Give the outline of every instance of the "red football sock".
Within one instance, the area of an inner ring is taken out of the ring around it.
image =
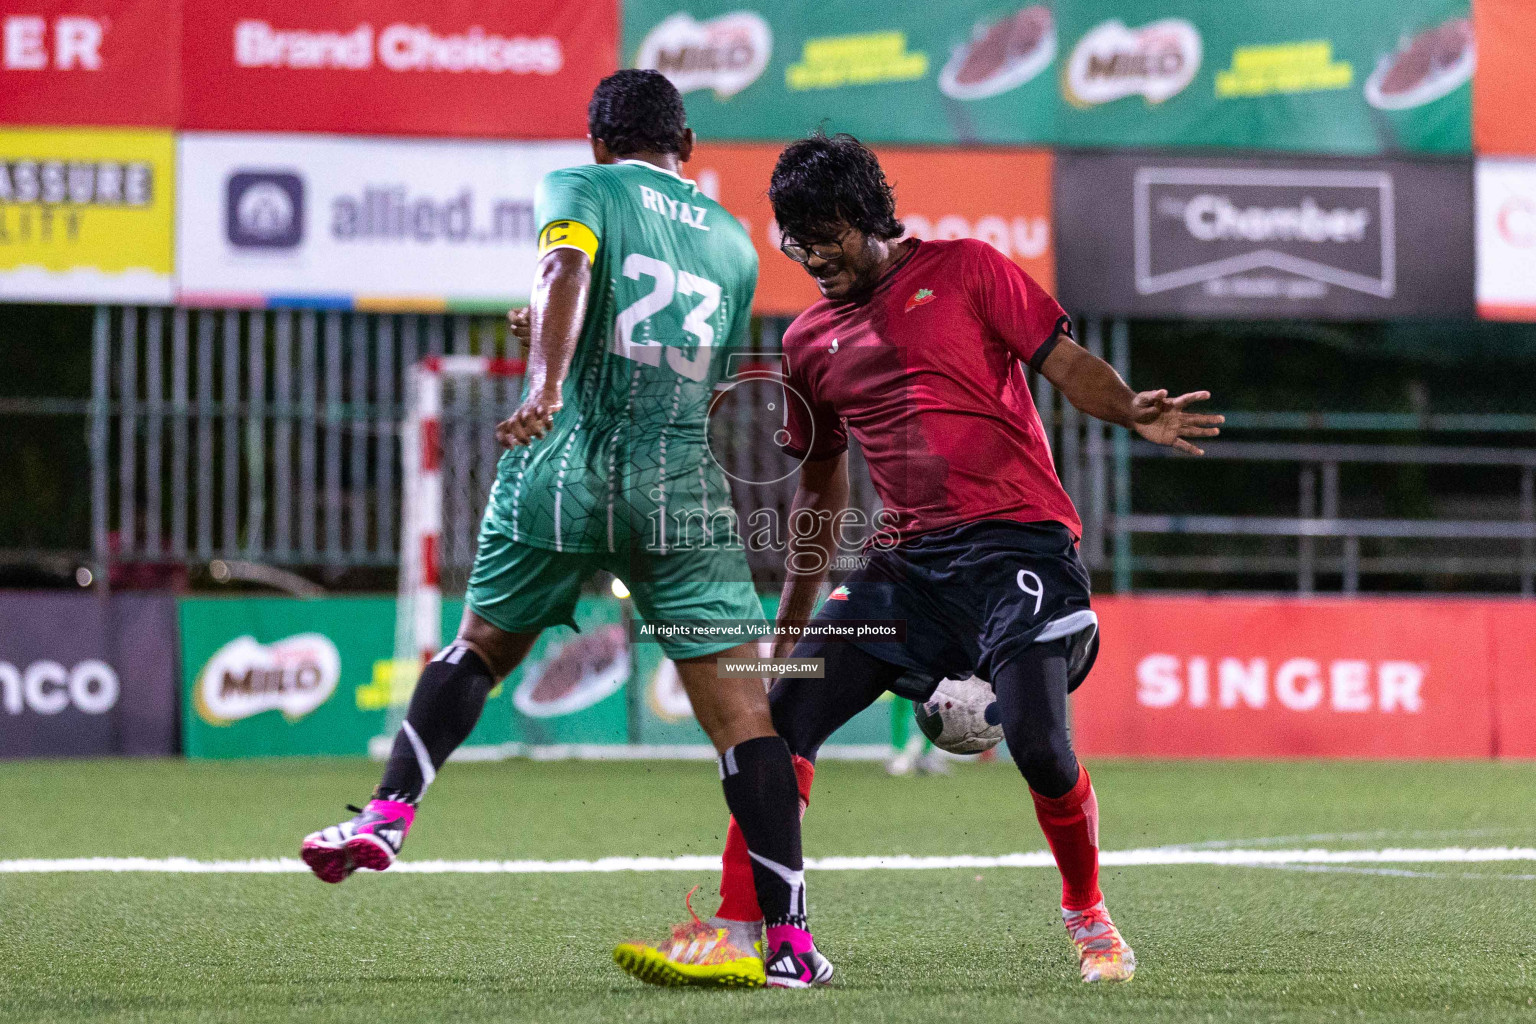
[[[720,889],[722,900],[716,916],[725,920],[740,921],[754,921],[763,919],[763,914],[758,904],[751,862],[744,835],[732,816],[722,859],[722,873]],[[808,804],[809,794],[815,771],[814,763],[796,754],[793,760],[800,800],[800,807],[802,819]]]
[[[1047,798],[1031,790],[1038,820],[1054,856],[1063,881],[1062,907],[1071,911],[1087,910],[1103,899],[1098,883],[1098,811],[1096,798],[1087,769],[1081,766],[1079,778],[1069,793],[1057,798]]]

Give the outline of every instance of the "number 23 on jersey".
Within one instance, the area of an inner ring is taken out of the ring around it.
[[[643,277],[652,280],[651,290],[623,309],[618,315],[612,349],[615,354],[645,365],[660,366],[663,348],[667,364],[671,370],[692,381],[704,381],[708,373],[715,335],[710,319],[720,306],[722,290],[719,284],[689,272],[676,269],[664,261],[638,253],[631,253],[623,260],[622,273],[625,278],[638,281]],[[695,342],[693,355],[689,357],[681,345],[665,345],[657,340],[634,339],[637,327],[671,307],[676,299],[694,298],[699,299],[683,317],[681,327]]]

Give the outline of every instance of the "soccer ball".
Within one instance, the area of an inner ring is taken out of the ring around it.
[[[916,707],[915,714],[920,729],[934,745],[953,754],[977,754],[995,747],[1003,738],[1000,715],[993,689],[988,682],[972,676],[961,680],[943,679],[930,698]]]

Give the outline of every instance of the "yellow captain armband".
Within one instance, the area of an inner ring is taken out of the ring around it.
[[[591,229],[581,222],[572,220],[556,220],[545,225],[539,236],[538,254],[540,258],[549,252],[559,248],[575,248],[586,254],[590,263],[594,261],[599,243],[598,237]]]

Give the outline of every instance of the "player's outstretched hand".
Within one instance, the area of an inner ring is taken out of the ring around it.
[[[553,416],[563,406],[559,394],[540,393],[528,397],[510,417],[496,426],[496,440],[507,449],[529,444],[545,436],[551,428]]]
[[[1193,455],[1204,455],[1203,450],[1185,439],[1191,437],[1213,437],[1219,435],[1219,425],[1225,421],[1222,415],[1189,413],[1185,408],[1192,403],[1209,399],[1211,393],[1204,391],[1193,392],[1169,399],[1167,389],[1138,393],[1134,398],[1132,410],[1133,427],[1138,434],[1150,441]]]
[[[525,346],[531,338],[530,307],[525,306],[517,309],[510,310],[507,316],[510,334],[517,339]]]

